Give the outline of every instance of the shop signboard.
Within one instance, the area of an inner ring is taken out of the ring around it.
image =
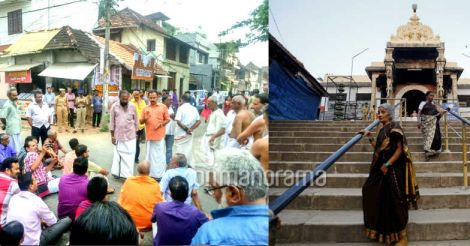
[[[134,55],[134,66],[133,66],[131,79],[136,80],[140,80],[153,81],[154,77],[154,71],[155,59],[136,53]]]
[[[32,81],[31,76],[31,72],[30,70],[26,70],[24,71],[13,71],[5,72],[5,79],[6,83],[11,83],[9,84],[16,83],[31,83]]]

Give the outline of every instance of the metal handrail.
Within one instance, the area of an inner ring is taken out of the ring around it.
[[[462,156],[463,176],[464,181],[463,184],[463,188],[466,189],[468,188],[468,173],[467,154],[467,145],[466,140],[467,136],[466,129],[466,125],[470,125],[470,121],[453,112],[452,112],[450,108],[446,108],[447,112],[451,114],[455,117],[462,122]]]
[[[291,187],[273,201],[269,203],[269,207],[273,214],[276,215],[278,214],[286,207],[302,192],[313,182],[319,177],[340,158],[352,147],[363,138],[363,133],[357,133],[356,135],[339,149],[316,167],[313,171],[307,173],[307,174],[302,180]],[[365,128],[366,131],[370,131],[374,128],[380,123],[379,120],[374,120],[370,125]],[[397,106],[401,105],[401,102],[393,106],[393,110],[395,110]],[[271,217],[270,220],[271,221],[275,219],[275,217]]]

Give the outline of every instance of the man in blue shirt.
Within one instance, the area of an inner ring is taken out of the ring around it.
[[[101,118],[102,114],[102,107],[103,101],[102,97],[99,96],[99,92],[96,90],[95,89],[94,93],[92,105],[93,109],[92,126],[95,127],[100,127]]]
[[[0,163],[5,159],[11,157],[15,157],[17,153],[16,152],[9,144],[9,137],[7,134],[1,133],[0,136]]]
[[[173,157],[171,161],[169,169],[165,171],[160,182],[160,187],[166,201],[171,201],[173,200],[170,194],[170,189],[169,184],[171,179],[176,176],[180,176],[186,179],[189,188],[187,197],[185,201],[186,204],[190,205],[194,204],[197,208],[201,209],[200,201],[197,195],[197,189],[199,188],[199,184],[197,182],[197,174],[195,170],[189,167],[185,155],[180,153],[176,153]]]
[[[267,188],[268,189],[266,176],[260,163],[248,151],[232,148],[226,148],[216,153],[213,171],[214,178],[212,179],[210,187],[206,188],[206,192],[214,197],[214,199],[224,208],[211,211],[213,219],[201,226],[197,233],[192,240],[191,245],[268,245],[268,207],[266,204]]]

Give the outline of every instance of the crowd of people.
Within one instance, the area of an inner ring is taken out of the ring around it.
[[[221,96],[216,90],[206,96],[204,114],[200,113],[193,104],[194,97],[187,91],[178,99],[175,91],[120,91],[118,99],[109,106],[110,118],[109,126],[113,150],[112,166],[110,171],[91,161],[89,149],[75,138],[69,140],[69,149],[60,143],[58,136],[62,131],[84,131],[89,112],[93,112],[92,121],[93,126],[100,126],[101,112],[96,112],[93,108],[104,106],[96,93],[91,99],[78,92],[78,96],[64,90],[52,99],[52,87],[44,97],[40,91],[34,91],[34,100],[28,108],[26,117],[31,128],[31,136],[26,137],[22,145],[20,139],[21,121],[16,103],[17,91],[13,88],[6,93],[9,99],[0,116],[7,132],[0,134],[0,193],[5,194],[1,199],[0,244],[26,245],[53,244],[59,240],[64,232],[70,231],[70,244],[138,244],[146,231],[154,231],[154,245],[183,244],[236,244],[251,245],[268,244],[268,217],[266,172],[268,168],[268,103],[267,94],[254,91],[249,98],[244,92],[221,100]],[[205,192],[213,197],[220,207],[209,214],[204,213],[198,193],[203,184]],[[117,202],[110,201],[107,195],[114,192],[108,181],[109,174],[124,181]],[[193,144],[193,132],[201,125],[201,114],[207,126],[201,144]],[[58,192],[57,217],[42,199],[47,196]],[[210,180],[198,180],[196,171],[211,172]],[[196,151],[203,151],[205,159],[199,164],[192,155]],[[141,158],[139,149],[142,141],[146,144],[145,158]],[[60,177],[52,174],[53,169],[62,169]],[[56,121],[58,130],[51,126]],[[87,111],[90,105],[94,111]],[[74,128],[75,113],[77,120]]]

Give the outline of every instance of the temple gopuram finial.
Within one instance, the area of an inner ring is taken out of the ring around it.
[[[413,4],[412,5],[413,13],[416,14],[417,8],[417,4],[415,3]]]

